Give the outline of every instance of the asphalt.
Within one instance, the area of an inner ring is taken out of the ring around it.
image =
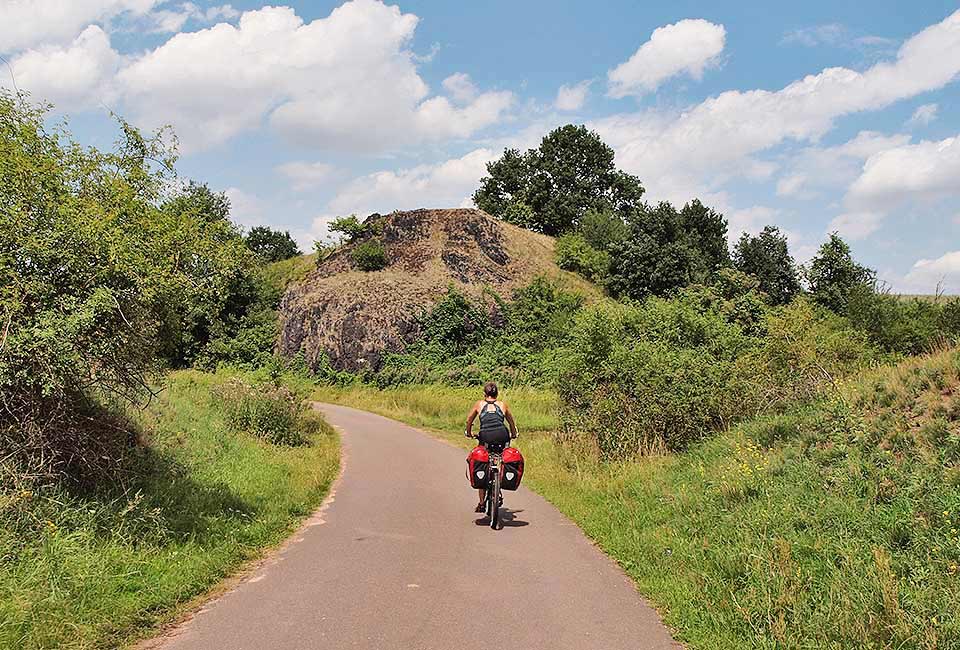
[[[362,648],[390,650],[468,650],[484,648],[621,650],[678,648],[654,610],[646,604],[620,569],[585,538],[579,529],[542,498],[523,488],[505,494],[505,528],[495,532],[474,510],[476,495],[465,480],[465,452],[406,425],[362,411],[325,404],[317,406],[342,435],[344,469],[324,507],[305,524],[287,545],[221,597],[207,604],[186,622],[145,646],[167,650],[269,650]]]

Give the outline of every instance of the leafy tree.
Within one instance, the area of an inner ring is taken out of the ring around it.
[[[760,290],[766,294],[770,303],[776,305],[788,304],[801,290],[798,268],[789,253],[787,239],[776,226],[767,226],[755,237],[744,232],[735,247],[734,256],[734,265],[737,270],[757,278]]]
[[[543,233],[556,236],[574,229],[588,210],[612,211],[624,218],[637,209],[644,190],[637,178],[615,168],[613,150],[595,133],[582,126],[567,125],[554,130],[544,137],[539,147],[522,154],[516,149],[507,149],[501,158],[486,165],[488,175],[481,180],[481,187],[473,194],[476,205],[494,216]]]
[[[62,133],[46,128],[44,112],[20,97],[0,92],[0,337],[0,393],[4,398],[0,417],[0,456],[47,475],[68,471],[80,476],[105,469],[115,458],[111,441],[129,444],[115,423],[105,424],[95,404],[106,395],[134,400],[147,394],[149,372],[159,367],[162,353],[177,347],[185,315],[220,314],[231,290],[249,270],[250,254],[224,214],[229,205],[203,186],[192,184],[161,206],[161,200],[171,184],[174,158],[160,134],[149,139],[122,121],[120,140],[112,152],[81,147]]]
[[[562,269],[572,271],[580,274],[594,282],[601,284],[605,282],[609,273],[610,263],[610,254],[603,250],[599,250],[590,245],[584,237],[578,234],[568,233],[558,238],[555,244],[556,263]]]
[[[845,313],[851,293],[856,288],[866,286],[871,288],[875,281],[875,272],[859,264],[853,258],[849,246],[835,231],[820,248],[817,254],[811,261],[807,274],[810,291],[815,302],[839,314]]]
[[[248,248],[261,260],[265,262],[275,262],[285,260],[300,255],[300,250],[288,231],[274,230],[265,226],[256,226],[245,237]]]
[[[355,214],[345,217],[339,217],[328,225],[329,232],[341,233],[342,237],[348,244],[354,242],[368,232],[367,226],[363,223],[359,221]]]
[[[601,210],[591,209],[586,211],[580,221],[578,231],[585,241],[594,248],[603,251],[609,251],[613,245],[625,239],[629,233],[629,228],[620,216],[611,210]]]
[[[641,299],[649,295],[662,296],[694,283],[707,283],[716,272],[730,263],[726,240],[726,222],[723,216],[695,200],[679,211],[669,203],[662,202],[654,208],[646,207],[630,220],[630,233],[626,239],[611,246],[611,263],[608,289],[615,295]]]
[[[181,214],[194,217],[198,219],[209,223],[218,222],[229,222],[230,211],[231,207],[229,199],[224,192],[215,193],[205,184],[191,180],[178,194],[164,203],[163,209],[172,214]]]

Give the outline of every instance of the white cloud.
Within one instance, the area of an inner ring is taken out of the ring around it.
[[[655,29],[650,38],[625,62],[608,72],[609,94],[617,98],[632,95],[639,96],[654,90],[667,79],[680,74],[686,74],[699,81],[705,69],[719,65],[719,56],[724,49],[726,31],[724,27],[701,19],[687,19]]]
[[[572,111],[579,110],[585,102],[592,81],[588,80],[572,85],[563,85],[559,88],[554,105],[558,110],[565,111]]]
[[[415,57],[409,47],[419,18],[376,0],[353,0],[334,9],[329,16],[306,23],[289,7],[268,7],[242,13],[237,26],[224,22],[199,31],[177,33],[158,48],[125,59],[113,52],[105,32],[97,26],[89,29],[69,47],[46,46],[23,53],[17,83],[40,99],[54,99],[66,109],[89,106],[91,96],[102,97],[107,86],[113,91],[122,111],[147,128],[172,123],[186,152],[221,143],[241,133],[270,125],[280,134],[303,145],[329,149],[384,151],[421,142],[468,137],[501,119],[514,101],[513,93],[502,91],[480,92],[465,74],[451,75],[443,85],[454,99],[432,93],[418,72]],[[164,15],[146,16],[143,20],[169,21],[164,29],[182,26],[188,19],[207,21],[236,16],[229,4],[203,10],[191,3],[181,3]],[[126,0],[82,15],[107,15],[135,5],[144,13],[153,6],[154,0]]]
[[[804,148],[787,163],[788,172],[777,182],[776,193],[780,196],[802,199],[809,199],[818,195],[820,190],[848,186],[860,173],[864,161],[875,153],[907,144],[910,138],[905,134],[886,135],[871,131],[861,131],[852,139],[842,144],[830,147],[813,146]]]
[[[464,73],[456,73],[443,80],[442,85],[446,91],[450,94],[457,103],[465,104],[474,100],[479,93],[477,88],[468,75]]]
[[[59,105],[81,108],[93,107],[99,102],[111,102],[115,95],[112,80],[121,63],[121,57],[110,45],[109,37],[99,26],[90,25],[73,42],[65,46],[47,45],[25,51],[11,61],[14,78],[21,89],[28,89],[36,99],[45,99]]]
[[[256,195],[235,187],[230,187],[224,191],[231,204],[231,220],[243,226],[250,227],[264,225],[265,221],[263,215],[266,210],[266,203]]]
[[[915,144],[903,144],[878,151],[868,157],[859,176],[850,186],[843,201],[847,211],[832,220],[827,230],[837,230],[852,239],[862,239],[879,229],[886,215],[904,205],[929,204],[943,198],[960,195],[960,184],[956,183],[960,175],[960,136],[935,142],[925,141]]]
[[[202,9],[192,2],[182,2],[173,9],[160,9],[150,12],[148,17],[154,24],[154,31],[160,33],[174,33],[180,31],[188,21],[193,21],[207,24],[216,22],[220,20],[229,20],[239,17],[241,13],[228,4]]]
[[[844,25],[837,23],[830,23],[807,27],[791,30],[785,33],[782,39],[782,43],[796,43],[808,47],[816,47],[824,44],[833,45],[838,43],[848,35],[848,30]]]
[[[877,212],[865,211],[863,212],[849,212],[838,215],[828,225],[826,232],[837,232],[842,236],[851,240],[861,240],[867,237],[879,229],[883,215]]]
[[[135,15],[143,15],[161,0],[71,0],[66,2],[62,0],[4,0],[0,5],[3,18],[0,22],[0,52],[14,52],[39,44],[60,44],[72,40],[86,27],[93,23],[101,24],[127,11]]]
[[[296,161],[276,166],[276,171],[291,180],[295,191],[302,191],[316,189],[319,184],[330,179],[334,170],[332,165],[321,162],[308,162]]]
[[[319,236],[323,234],[319,226],[325,227],[332,215],[356,214],[365,215],[376,212],[421,208],[472,207],[471,195],[478,185],[480,179],[486,172],[486,164],[497,157],[497,152],[481,147],[462,156],[435,164],[425,165],[394,171],[381,171],[354,179],[338,192],[328,205],[323,216],[317,218],[314,232]]]
[[[791,30],[785,33],[782,39],[782,43],[790,44],[794,43],[808,47],[831,46],[852,49],[882,49],[891,48],[898,42],[894,39],[874,35],[856,36],[844,25],[837,23],[829,23]]]
[[[920,126],[924,126],[932,122],[937,116],[939,105],[935,103],[920,105],[914,112],[905,125],[911,127]]]
[[[884,150],[869,157],[864,166],[862,173],[851,186],[845,200],[850,205],[879,210],[888,210],[906,202],[928,202],[949,196],[960,196],[960,135],[939,141],[924,141]]]
[[[613,116],[591,124],[616,151],[619,165],[632,173],[639,175],[653,195],[659,197],[669,194],[690,196],[715,188],[720,183],[749,169],[755,155],[787,141],[814,141],[830,130],[837,118],[856,112],[880,109],[896,101],[942,87],[953,80],[960,72],[960,10],[941,22],[931,26],[907,40],[899,50],[895,61],[878,63],[861,72],[845,68],[830,68],[796,81],[777,91],[758,90],[725,92],[679,112],[655,110]]]
[[[939,287],[943,291],[951,294],[960,292],[960,251],[951,251],[934,260],[922,259],[918,260],[904,277],[901,289],[918,293],[931,293]]]

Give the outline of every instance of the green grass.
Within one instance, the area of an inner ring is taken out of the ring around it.
[[[277,446],[227,426],[215,389],[225,384],[226,377],[180,371],[170,376],[163,395],[135,418],[150,437],[150,446],[137,463],[138,476],[122,487],[84,496],[59,486],[18,492],[0,491],[0,648],[16,649],[117,647],[174,618],[186,603],[215,587],[222,579],[285,538],[321,501],[338,470],[339,444],[331,428],[313,413],[300,423],[310,444],[295,447]]]
[[[316,265],[316,254],[296,256],[282,261],[266,264],[260,269],[265,282],[281,295],[288,285],[304,278]]]
[[[881,370],[842,385],[834,396],[794,413],[755,420],[721,434],[681,454],[606,465],[558,446],[550,435],[536,434],[520,440],[529,468],[524,482],[554,503],[624,568],[644,595],[656,605],[679,639],[697,649],[784,648],[960,648],[960,536],[960,353],[953,350]],[[432,386],[377,392],[368,389],[322,390],[319,397],[379,412],[416,425],[442,430],[454,439],[473,393]],[[529,389],[517,389],[513,402],[538,405],[527,413],[540,424],[549,422],[550,394],[537,400]]]

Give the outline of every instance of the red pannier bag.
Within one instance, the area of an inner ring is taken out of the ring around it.
[[[478,445],[470,453],[467,458],[467,478],[473,488],[482,489],[487,487],[489,480],[489,453],[485,447]]]
[[[521,482],[524,470],[524,460],[520,451],[512,446],[504,450],[502,454],[503,466],[501,481],[501,488],[505,490],[517,490]]]

